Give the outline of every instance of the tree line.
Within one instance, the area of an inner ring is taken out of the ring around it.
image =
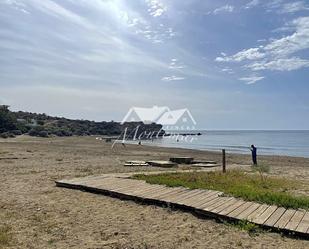
[[[110,135],[108,136],[120,135],[126,127],[133,130],[136,126],[140,126],[139,132],[152,131],[162,131],[162,126],[158,124],[145,124],[141,122],[133,122],[122,124],[112,121],[108,122],[106,121],[98,122],[86,120],[75,120],[62,117],[53,117],[48,115],[21,111],[15,112],[10,111],[8,105],[0,105],[0,137],[4,138],[13,137],[18,135],[27,134],[31,136],[47,137],[52,136],[71,136],[75,135],[79,136],[94,135]]]

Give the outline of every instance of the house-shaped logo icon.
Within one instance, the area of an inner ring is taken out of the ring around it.
[[[196,122],[190,112],[187,108],[183,109],[169,111],[164,113],[157,122],[158,124],[162,124],[165,130],[194,130],[195,128]]]
[[[123,120],[122,119],[122,124],[126,122],[142,122],[145,124],[149,124],[154,123],[161,124],[165,130],[194,130],[195,128],[196,122],[188,109],[171,110],[165,106],[162,107],[154,106],[151,108],[132,107],[125,116]]]

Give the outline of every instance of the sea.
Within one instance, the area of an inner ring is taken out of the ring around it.
[[[284,131],[274,130],[250,130],[216,131],[201,130],[197,131],[191,131],[187,133],[197,133],[199,132],[203,135],[197,136],[172,136],[155,139],[148,141],[143,141],[142,143],[156,146],[167,147],[187,148],[192,149],[216,151],[220,151],[225,148],[228,153],[233,153],[250,154],[250,145],[253,144],[257,147],[258,154],[263,155],[280,155],[302,157],[309,158],[309,130],[288,130]]]

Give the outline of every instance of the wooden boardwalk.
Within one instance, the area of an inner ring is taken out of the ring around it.
[[[140,201],[150,202],[154,204],[163,204],[170,205],[177,208],[183,208],[195,211],[204,215],[227,220],[246,220],[261,226],[286,232],[292,232],[309,238],[309,212],[304,210],[298,210],[288,209],[271,205],[257,203],[244,201],[236,198],[223,196],[222,192],[210,190],[204,190],[198,189],[192,190],[182,187],[176,187],[172,188],[161,185],[153,185],[140,180],[135,180],[127,178],[133,174],[132,173],[124,174],[108,174],[100,176],[77,178],[70,180],[66,180],[56,181],[56,185],[60,187],[72,188],[81,190],[109,195],[116,197]]]

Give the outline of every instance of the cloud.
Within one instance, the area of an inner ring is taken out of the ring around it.
[[[292,35],[286,36],[280,39],[277,39],[265,46],[265,50],[269,52],[278,56],[288,55],[297,52],[301,50],[308,49],[309,47],[309,17],[301,17],[292,21],[289,25],[290,28],[294,30],[294,32]]]
[[[245,5],[246,10],[247,9],[249,9],[254,7],[258,5],[259,5],[260,1],[258,0],[253,0],[249,2]]]
[[[308,4],[304,1],[293,1],[287,2],[283,0],[272,0],[274,1],[270,1],[263,5],[267,12],[275,12],[279,14],[288,14],[295,13],[301,11],[305,11],[309,10],[309,8]]]
[[[283,4],[282,9],[279,11],[282,13],[294,13],[299,11],[308,10],[309,10],[309,6],[303,1],[298,1],[294,2],[288,3]]]
[[[303,59],[296,57],[290,57],[291,55],[304,50],[309,49],[309,17],[300,17],[295,19],[291,22],[286,25],[293,33],[289,35],[283,37],[279,39],[274,39],[267,44],[258,47],[246,49],[239,52],[231,56],[226,55],[221,53],[222,56],[216,58],[215,61],[220,62],[241,62],[247,60],[251,60],[256,62],[244,66],[254,71],[263,70],[270,70],[287,71],[296,70],[301,68],[308,67],[308,60]]]
[[[248,85],[256,83],[256,82],[261,80],[265,78],[266,77],[261,76],[257,76],[253,75],[254,76],[251,76],[239,78],[239,80],[247,82],[245,83],[248,84]]]
[[[176,36],[176,33],[173,28],[160,27],[152,27],[150,25],[146,26],[139,27],[135,30],[135,34],[141,35],[141,36],[155,44],[158,43],[163,43],[166,41],[171,39]]]
[[[230,13],[234,11],[235,7],[231,5],[225,5],[216,9],[212,12],[210,13],[214,13],[212,14],[216,15],[220,13],[224,13],[225,12]]]
[[[221,71],[226,73],[233,74],[234,73],[232,69],[228,68],[225,68],[221,69]]]
[[[176,81],[183,80],[186,78],[182,77],[181,77],[173,75],[171,76],[167,76],[162,78],[161,80],[164,81]]]
[[[264,70],[270,70],[275,71],[273,70],[282,71],[290,71],[299,69],[307,67],[309,67],[309,60],[303,59],[301,59],[297,57],[292,57],[294,58],[281,59],[277,59],[270,61],[257,62],[249,65],[247,65],[247,67],[255,71]]]
[[[148,6],[148,12],[151,16],[155,17],[159,17],[163,15],[167,10],[167,8],[161,1],[157,0],[146,0],[146,2]]]
[[[274,0],[270,1],[266,1],[268,2],[263,6],[266,8],[267,12],[270,12],[275,10],[276,11],[281,8],[283,4],[283,0]]]
[[[241,51],[237,53],[232,56],[226,56],[226,54],[225,53],[221,53],[222,57],[217,57],[215,60],[215,61],[220,62],[228,62],[232,61],[236,62],[240,62],[244,60],[254,60],[259,59],[264,57],[265,55],[264,53],[260,52],[260,48],[249,48],[251,49],[246,49]]]
[[[26,5],[22,2],[14,0],[4,0],[0,5],[3,4],[9,5],[15,9],[26,14],[30,14],[29,10]]]
[[[183,63],[179,62],[179,60],[175,58],[171,59],[171,60],[169,64],[169,68],[172,69],[182,69],[186,67]]]

